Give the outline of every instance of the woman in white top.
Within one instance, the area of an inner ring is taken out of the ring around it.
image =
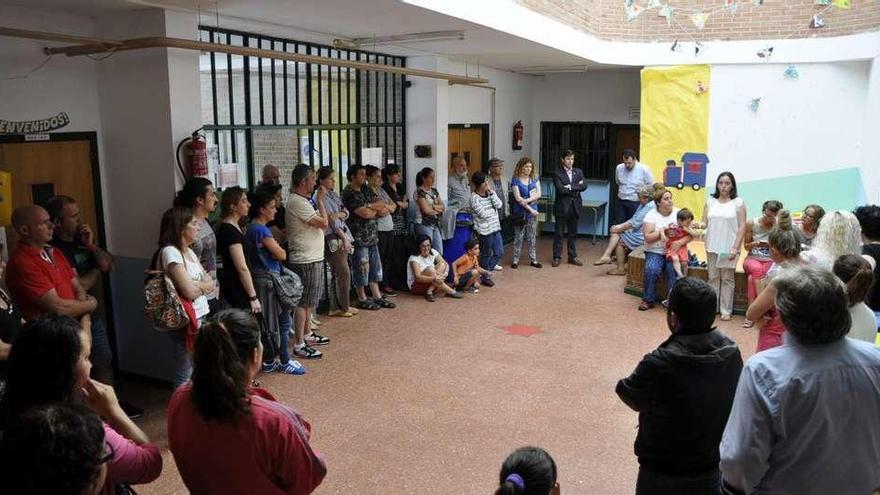
[[[852,338],[872,343],[876,341],[878,328],[874,313],[865,302],[866,298],[870,295],[874,285],[873,266],[864,256],[848,254],[840,257],[834,262],[833,269],[834,274],[846,284],[849,301],[849,309],[852,320],[852,324],[848,336]]]
[[[173,283],[181,299],[191,304],[196,319],[183,329],[167,332],[174,342],[176,351],[176,369],[174,383],[175,388],[188,381],[192,371],[192,365],[190,353],[201,319],[209,313],[209,307],[206,295],[215,292],[215,282],[205,271],[196,255],[189,247],[199,238],[199,224],[191,209],[183,207],[174,207],[164,213],[160,225],[159,248],[155,256],[153,264],[166,273]]]
[[[670,226],[676,224],[676,216],[679,209],[674,207],[671,191],[664,189],[656,189],[654,196],[656,207],[645,216],[643,230],[645,245],[644,291],[643,298],[638,309],[644,311],[652,308],[658,300],[656,294],[656,284],[665,267],[668,282],[667,289],[671,290],[676,278],[672,263],[667,261],[664,253],[666,240],[664,230]],[[669,249],[675,252],[691,240],[690,235],[672,243]]]
[[[705,244],[707,255],[708,283],[715,288],[718,295],[718,308],[723,321],[731,320],[735,288],[735,271],[746,224],[747,213],[744,201],[738,197],[735,178],[731,172],[721,172],[716,180],[716,190],[708,199],[704,208],[703,222],[706,226]]]
[[[461,293],[454,290],[446,284],[445,280],[449,273],[449,267],[438,251],[432,248],[431,238],[425,235],[417,235],[413,256],[409,256],[407,278],[411,293],[415,295],[424,295],[429,302],[435,302],[434,292],[438,290],[443,292],[449,297],[459,299],[463,297]]]

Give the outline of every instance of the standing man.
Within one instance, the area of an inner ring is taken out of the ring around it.
[[[465,212],[469,213],[472,211],[471,198],[470,178],[468,176],[468,164],[464,157],[460,156],[456,156],[453,160],[452,164],[453,168],[453,173],[448,177],[447,198],[446,208],[441,217],[441,232],[443,240],[451,239],[454,235],[457,219],[458,212]]]
[[[12,297],[20,309],[25,320],[33,320],[50,313],[77,318],[88,315],[97,309],[97,302],[94,297],[90,296],[79,282],[72,268],[62,252],[48,244],[52,239],[54,226],[47,211],[40,206],[24,206],[15,209],[12,215],[12,224],[19,237],[18,246],[8,262],[6,281]]]
[[[503,175],[504,163],[500,158],[492,158],[489,162],[489,183],[490,189],[494,191],[496,195],[502,202],[502,207],[497,209],[499,220],[502,225],[506,217],[509,216],[509,196],[510,178]],[[501,271],[503,268],[500,264],[494,267],[494,271]]]
[[[352,280],[358,296],[358,309],[377,310],[381,308],[395,309],[395,304],[387,300],[381,292],[378,284],[384,279],[378,245],[378,227],[376,217],[388,211],[384,203],[366,184],[366,170],[364,166],[356,164],[349,167],[348,172],[349,185],[343,190],[342,197],[343,203],[350,213],[347,223],[354,239],[355,250],[351,258],[352,272]],[[367,298],[365,288],[369,284],[373,299]]]
[[[616,391],[621,400],[640,415],[635,449],[640,466],[635,494],[674,493],[720,493],[721,481],[718,445],[727,422],[743,363],[737,344],[714,328],[716,297],[714,289],[706,283],[693,277],[685,277],[676,282],[669,298],[667,325],[672,335],[655,350],[644,357],[630,376],[618,382]]]
[[[294,313],[294,328],[298,343],[302,341],[302,335],[308,345],[327,345],[331,339],[313,332],[306,335],[306,328],[311,319],[312,314],[319,303],[323,288],[324,232],[329,223],[323,200],[327,192],[323,186],[318,189],[316,202],[310,196],[316,185],[315,173],[310,165],[300,164],[294,168],[291,179],[292,193],[288,201],[286,212],[288,261],[290,267],[300,278],[303,285],[302,295]],[[299,349],[294,348],[294,354],[301,357],[310,357],[305,353],[301,353],[302,345]]]
[[[654,183],[654,179],[649,169],[644,165],[638,162],[635,153],[632,149],[625,149],[623,153],[623,162],[616,166],[615,178],[618,186],[618,195],[614,211],[614,224],[622,224],[633,216],[640,205],[637,192],[641,186],[649,187]]]
[[[554,174],[555,193],[554,220],[555,233],[554,238],[552,267],[558,267],[561,261],[563,229],[567,231],[566,235],[567,241],[568,263],[578,266],[584,266],[577,256],[576,241],[579,218],[579,213],[582,203],[581,194],[587,187],[581,169],[573,169],[574,159],[574,152],[566,149],[561,156],[562,167],[558,167]]]
[[[807,266],[783,271],[773,279],[777,291],[775,306],[787,331],[783,345],[760,352],[749,360],[740,377],[731,413],[720,446],[720,465],[725,487],[730,493],[822,494],[851,495],[874,493],[880,482],[880,352],[875,345],[845,337],[852,326],[845,286],[829,271]]]
[[[266,164],[262,170],[262,175],[261,180],[258,186],[262,184],[269,184],[280,185],[280,169],[276,165],[272,164]]]

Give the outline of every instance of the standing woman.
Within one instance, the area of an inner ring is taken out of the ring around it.
[[[389,283],[389,273],[386,268],[390,263],[390,251],[392,246],[394,225],[393,216],[398,208],[398,203],[392,200],[383,187],[383,172],[377,167],[368,164],[367,169],[367,185],[382,203],[386,207],[384,211],[377,213],[378,243],[381,263],[383,268],[383,279],[380,283],[380,291],[387,296],[396,296],[397,294]]]
[[[445,210],[445,207],[437,189],[434,187],[436,182],[436,175],[433,169],[425,166],[416,176],[416,182],[417,188],[414,194],[414,199],[418,206],[414,230],[416,235],[426,235],[431,239],[433,248],[443,255],[443,242],[439,224],[440,218]]]
[[[198,239],[199,223],[189,208],[177,206],[167,210],[163,215],[160,226],[159,249],[154,256],[152,264],[167,275],[172,281],[190,317],[190,324],[182,329],[166,332],[175,343],[176,355],[176,369],[174,383],[175,389],[190,379],[192,368],[190,352],[202,320],[210,311],[207,295],[215,292],[215,283],[205,271],[198,258],[190,247]]]
[[[676,222],[676,216],[679,210],[673,206],[672,192],[664,188],[655,190],[654,199],[656,208],[647,213],[643,223],[643,232],[645,244],[644,295],[638,309],[644,311],[653,308],[655,303],[659,301],[656,292],[656,284],[665,267],[667,278],[667,287],[670,292],[675,282],[676,276],[671,261],[667,261],[664,254],[666,241],[664,230]],[[672,243],[669,249],[675,252],[690,241],[689,235]]]
[[[715,192],[708,198],[704,208],[703,222],[706,227],[705,243],[707,255],[708,283],[715,289],[718,296],[718,309],[721,315],[721,320],[726,321],[731,319],[735,289],[735,271],[745,230],[747,214],[746,206],[742,198],[738,197],[735,178],[731,172],[723,172],[717,176]]]
[[[792,230],[791,216],[788,210],[779,211],[777,226],[768,236],[769,252],[773,265],[766,275],[769,281],[754,301],[747,309],[746,318],[751,321],[761,321],[756,352],[760,352],[764,350],[782,345],[785,328],[775,304],[777,292],[776,287],[773,282],[773,278],[783,271],[803,265],[803,261],[800,256],[801,249],[798,237]]]
[[[219,276],[219,280],[222,296],[225,302],[232,307],[248,310],[254,313],[261,313],[261,307],[252,278],[253,248],[246,239],[241,229],[242,219],[246,218],[250,207],[250,203],[244,190],[240,187],[235,186],[226,189],[223,193],[221,200],[221,222],[216,231],[218,250],[223,261],[223,270]]]
[[[397,208],[392,214],[393,226],[391,244],[388,250],[387,257],[382,259],[383,269],[386,285],[395,290],[408,290],[407,283],[408,233],[406,219],[406,212],[409,206],[409,202],[403,189],[402,178],[399,166],[395,164],[390,164],[382,169],[383,181],[383,189],[391,200],[395,202]]]
[[[286,260],[286,252],[273,237],[267,223],[274,219],[276,212],[275,197],[264,192],[256,192],[252,195],[250,211],[251,221],[245,236],[256,252],[253,279],[262,310],[263,328],[263,343],[265,350],[262,371],[268,373],[279,371],[285,374],[302,375],[306,370],[298,361],[292,360],[290,356],[289,341],[292,321],[290,308],[283,308],[276,292],[270,271],[280,274],[282,270],[281,262]],[[307,348],[312,349],[302,340],[303,336],[299,335],[297,340]],[[321,355],[319,351],[315,351],[317,358]]]
[[[523,157],[517,163],[514,170],[514,177],[511,181],[510,188],[513,194],[514,202],[509,208],[513,219],[515,233],[511,268],[517,269],[524,237],[529,245],[529,257],[531,267],[542,268],[542,264],[537,261],[536,248],[536,227],[538,212],[537,203],[541,196],[540,182],[537,177],[537,172],[530,157]]]
[[[757,295],[756,284],[765,277],[772,263],[769,251],[769,235],[776,226],[776,215],[783,207],[781,202],[774,200],[767,200],[762,207],[762,216],[747,222],[744,229],[743,240],[748,254],[743,264],[744,271],[747,276],[747,290],[748,302],[751,306]],[[747,318],[742,324],[743,328],[750,328],[754,325],[753,321]]]
[[[812,204],[805,207],[802,214],[802,222],[795,231],[799,238],[803,250],[809,250],[816,235],[822,219],[825,215],[825,211],[820,205]]]
[[[269,392],[251,385],[263,362],[259,327],[255,317],[237,309],[221,311],[215,321],[206,324],[195,344],[193,382],[181,388],[172,396],[168,409],[167,426],[169,444],[184,483],[192,493],[240,493],[305,495],[311,493],[322,481],[327,471],[325,463],[309,445],[311,425],[292,408],[276,401]]]
[[[175,206],[182,206],[191,209],[198,225],[198,232],[196,241],[190,247],[197,256],[205,271],[215,284],[215,290],[206,295],[211,312],[212,314],[222,308],[217,279],[217,239],[209,221],[208,216],[216,209],[217,201],[214,187],[210,180],[200,177],[195,177],[188,180],[175,199]]]
[[[354,250],[352,243],[353,238],[345,222],[350,215],[336,191],[336,175],[333,167],[320,167],[317,175],[318,187],[323,187],[326,191],[323,199],[324,209],[328,216],[329,224],[325,231],[325,258],[330,266],[333,278],[328,291],[330,307],[329,316],[350,317],[359,311],[350,306],[351,273],[349,263],[349,256]]]

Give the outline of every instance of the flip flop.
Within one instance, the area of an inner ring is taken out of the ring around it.
[[[594,266],[598,266],[607,264],[611,264],[612,262],[610,258],[600,258],[594,262],[593,263]]]

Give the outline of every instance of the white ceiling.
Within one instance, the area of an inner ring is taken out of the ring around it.
[[[152,6],[191,12],[201,11],[202,24],[216,25],[218,12],[221,27],[307,41],[330,44],[334,38],[368,37],[445,30],[465,30],[465,40],[398,44],[377,46],[374,50],[384,53],[407,56],[437,54],[468,63],[469,67],[485,66],[508,70],[527,67],[559,67],[586,66],[591,69],[608,68],[569,54],[505,33],[393,0],[219,0],[215,13],[215,2],[192,0],[8,0],[28,7],[63,11],[89,17],[94,17]]]

